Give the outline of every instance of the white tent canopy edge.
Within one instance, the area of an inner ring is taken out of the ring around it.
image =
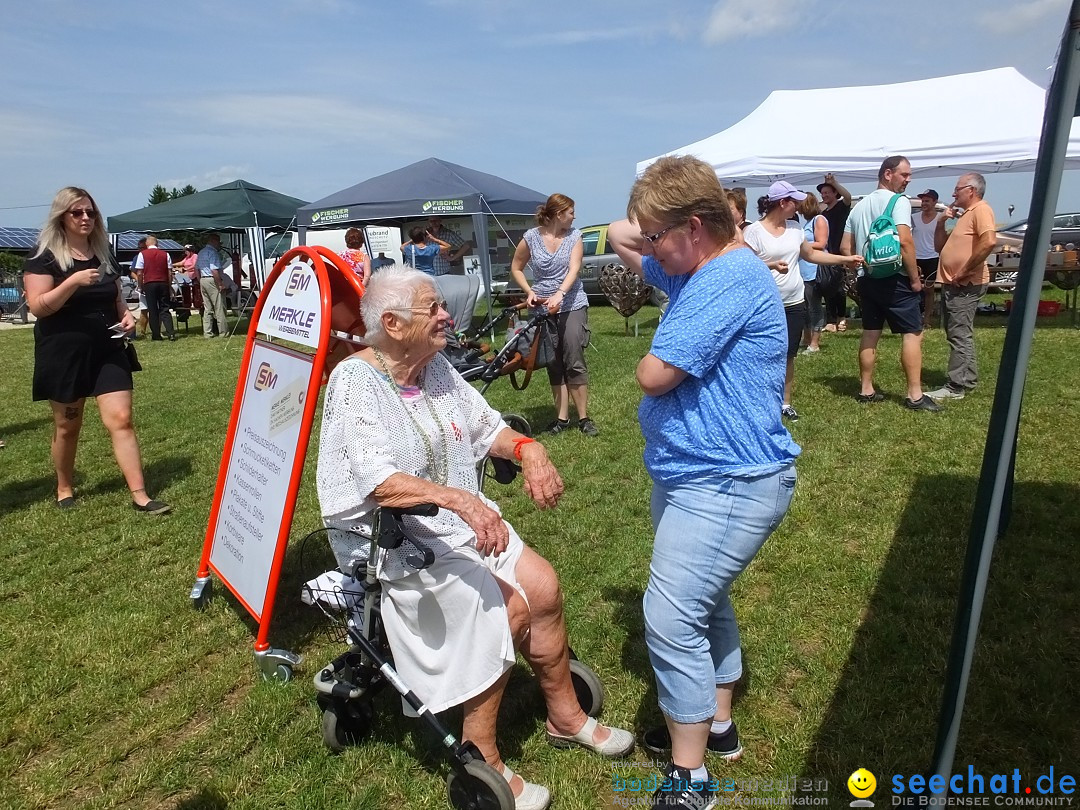
[[[638,176],[654,161],[665,155],[693,155],[711,164],[725,185],[764,186],[780,178],[796,184],[818,183],[826,172],[833,172],[845,182],[875,181],[882,159],[899,153],[909,158],[915,176],[933,177],[975,171],[985,174],[1034,170],[1045,109],[1046,92],[1010,66],[984,71],[894,84],[772,92],[760,106],[733,126],[707,138],[637,164]],[[1073,121],[1064,169],[1080,169],[1080,134]],[[831,125],[824,122],[826,110],[859,116],[856,125]]]

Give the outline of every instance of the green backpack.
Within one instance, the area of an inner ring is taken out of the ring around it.
[[[867,275],[874,278],[883,278],[898,274],[903,270],[903,265],[898,228],[893,216],[894,207],[901,194],[895,193],[883,213],[873,220],[863,247],[863,256]]]

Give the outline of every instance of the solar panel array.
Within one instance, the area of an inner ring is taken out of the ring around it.
[[[33,228],[1,227],[0,232],[0,250],[14,250],[27,251],[33,249],[36,244],[39,229]]]
[[[36,245],[39,229],[35,228],[5,227],[0,227],[0,250],[31,251]],[[121,233],[119,237],[119,251],[135,251],[138,247],[138,241],[146,234],[128,233]],[[168,251],[183,251],[183,245],[173,240],[165,239],[159,239],[158,246]]]

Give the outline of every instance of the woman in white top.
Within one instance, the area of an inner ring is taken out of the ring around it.
[[[841,264],[848,267],[857,267],[862,264],[862,256],[842,256],[815,249],[806,241],[802,226],[794,218],[799,204],[807,195],[785,181],[777,181],[771,185],[767,195],[759,200],[759,210],[763,218],[749,226],[743,232],[744,241],[768,266],[779,289],[787,318],[788,340],[787,364],[782,415],[792,421],[798,420],[798,414],[790,404],[794,380],[794,359],[797,354],[806,316],[804,285],[799,269],[800,259],[819,264]]]

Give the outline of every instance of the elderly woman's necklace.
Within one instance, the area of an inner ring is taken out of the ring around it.
[[[423,445],[434,483],[446,486],[448,478],[449,437],[445,427],[436,412],[427,393],[420,389],[432,419],[438,429],[442,440],[443,452],[441,469],[436,463],[436,454],[430,439],[402,395],[400,386],[396,383],[381,352],[378,348],[372,347],[373,354],[385,375],[388,383],[400,399],[409,418],[415,427]]]

